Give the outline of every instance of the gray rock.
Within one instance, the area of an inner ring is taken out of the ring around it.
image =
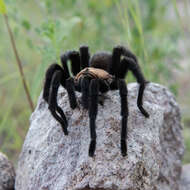
[[[0,152],[0,190],[12,190],[14,189],[15,177],[15,173],[14,168],[10,161],[8,159],[4,154]]]
[[[164,87],[158,84],[150,83],[146,88],[144,98],[144,107],[150,114],[150,118],[146,119],[137,108],[136,101],[138,90],[138,86],[136,83],[128,84],[129,95],[128,99],[129,105],[128,138],[128,157],[122,158],[120,151],[120,99],[117,91],[113,91],[108,93],[104,106],[99,106],[99,110],[97,118],[97,146],[94,158],[88,157],[89,135],[88,118],[88,114],[83,108],[72,110],[70,109],[66,92],[63,88],[59,88],[58,102],[65,111],[69,124],[69,135],[65,137],[60,126],[51,115],[48,109],[48,106],[40,96],[37,107],[31,117],[31,124],[22,149],[19,160],[18,165],[16,181],[16,190],[88,190],[92,189],[101,190],[178,190],[179,188],[181,169],[181,161],[184,151],[183,139],[181,134],[182,130],[180,114],[179,108],[172,94]],[[77,93],[78,97],[82,94]]]
[[[180,190],[190,190],[190,164],[186,164],[188,165],[184,165],[182,169],[181,179],[181,183]]]

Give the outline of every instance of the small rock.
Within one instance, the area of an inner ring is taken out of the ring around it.
[[[14,168],[12,164],[4,154],[0,152],[0,190],[14,190],[15,178],[15,173]]]
[[[88,157],[88,150],[90,139],[88,112],[84,111],[82,108],[73,110],[69,106],[67,93],[63,88],[59,88],[58,99],[59,104],[67,115],[69,125],[68,127],[69,133],[68,137],[64,135],[60,126],[55,120],[48,109],[48,105],[40,96],[37,107],[31,118],[31,124],[22,149],[19,160],[18,165],[16,181],[16,190],[89,190],[93,189],[104,190],[179,190],[181,170],[181,162],[184,150],[180,112],[179,107],[171,93],[164,87],[160,85],[152,83],[148,84],[145,90],[144,99],[144,107],[150,115],[149,119],[145,118],[137,107],[137,103],[138,85],[133,83],[128,85],[129,118],[128,123],[128,157],[122,157],[120,151],[120,124],[121,120],[120,113],[120,99],[118,91],[111,91],[107,94],[108,98],[104,101],[104,106],[99,106],[97,121],[97,144],[94,158]],[[77,93],[78,100],[82,94]]]
[[[186,164],[188,165],[184,165],[182,169],[181,181],[181,185],[180,190],[190,190],[190,164]]]

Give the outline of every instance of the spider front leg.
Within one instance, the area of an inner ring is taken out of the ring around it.
[[[88,109],[89,103],[89,93],[90,79],[87,77],[83,77],[80,82],[81,89],[82,95],[82,105],[84,109]]]
[[[96,146],[96,124],[95,124],[98,108],[98,101],[99,87],[99,83],[98,79],[92,79],[90,83],[90,88],[89,93],[90,97],[89,108],[90,127],[90,134],[91,140],[89,148],[89,156],[92,157],[94,156],[94,154]]]
[[[124,79],[119,79],[118,81],[118,85],[120,97],[121,103],[121,114],[122,118],[121,127],[121,152],[122,156],[126,156],[127,154],[126,137],[127,139],[127,130],[128,114],[128,110],[127,93],[128,93],[126,84]]]
[[[56,71],[53,75],[51,82],[50,88],[49,99],[48,98],[49,109],[56,120],[61,124],[63,131],[65,135],[68,135],[67,127],[68,125],[67,120],[64,113],[60,107],[59,106],[57,102],[57,97],[58,89],[60,85],[61,80],[63,73],[62,71]],[[58,111],[58,115],[57,113]]]
[[[43,97],[46,102],[48,102],[50,90],[52,78],[55,72],[58,71],[62,71],[63,73],[63,70],[59,65],[55,63],[56,64],[53,64],[47,69],[45,79],[43,94]]]
[[[85,45],[80,46],[80,50],[79,48],[80,53],[80,57],[81,69],[83,69],[87,67],[89,67],[89,62],[90,58],[89,47]]]

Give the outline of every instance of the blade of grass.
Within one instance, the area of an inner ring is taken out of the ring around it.
[[[132,2],[128,0],[128,5],[129,11],[135,23],[137,30],[138,30],[141,42],[141,47],[142,47],[145,59],[146,60],[147,60],[147,55],[144,41],[143,26],[142,28],[141,16],[140,12],[139,3],[137,0],[132,1]],[[146,63],[146,61],[144,62]]]
[[[142,18],[141,12],[139,4],[139,1],[137,0],[134,1],[135,5],[135,9],[137,14],[137,19],[140,30],[140,32],[139,30],[140,34],[141,42],[144,54],[145,60],[146,64],[147,62],[147,57],[148,57],[145,45],[144,35],[143,26],[141,18]]]
[[[185,32],[185,27],[181,18],[179,11],[177,7],[177,3],[176,0],[172,0],[172,3],[177,17],[181,26],[182,29],[183,27],[183,32]]]
[[[126,27],[127,35],[129,42],[130,47],[131,45],[132,39],[131,30],[130,23],[129,19],[128,10],[126,6],[122,6],[124,7],[124,18],[126,21]]]
[[[127,7],[123,4],[122,6],[124,10],[122,10],[121,6],[117,0],[115,0],[115,4],[116,4],[118,11],[120,19],[121,17],[121,22],[124,28],[125,31],[126,29],[127,34],[128,45],[129,44],[128,46],[131,47],[132,37],[131,32],[129,19]]]
[[[34,108],[34,107],[29,91],[29,89],[28,89],[25,77],[23,70],[22,64],[17,50],[13,34],[9,24],[8,17],[6,14],[3,14],[5,21],[7,27],[11,42],[12,46],[16,59],[20,74],[24,88],[27,98],[31,111],[33,112]]]

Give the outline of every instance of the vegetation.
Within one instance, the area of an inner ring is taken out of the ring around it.
[[[12,29],[23,67],[32,100],[35,104],[42,88],[45,71],[51,63],[57,61],[59,64],[59,57],[62,52],[69,49],[77,49],[82,44],[88,44],[92,53],[100,49],[111,50],[114,45],[119,44],[127,45],[139,57],[139,61],[147,78],[151,81],[161,83],[167,86],[177,95],[178,84],[175,80],[174,71],[180,69],[178,62],[179,56],[177,49],[177,43],[183,29],[179,27],[180,25],[180,16],[177,9],[175,0],[169,0],[163,1],[153,0],[149,1],[143,0],[105,0],[100,2],[95,0],[83,1],[85,0],[59,0],[55,1],[47,0],[40,1],[22,0],[17,0],[17,3],[10,0],[5,0],[10,25]],[[24,90],[11,46],[6,26],[4,22],[3,16],[0,16],[0,55],[1,59],[0,72],[0,86],[1,90],[0,99],[1,106],[0,113],[0,151],[4,152],[14,161],[16,160],[21,147],[29,125],[28,121],[31,113]],[[167,15],[169,6],[176,15],[174,20]],[[127,81],[133,81],[132,75]],[[185,162],[190,161],[187,155]],[[187,146],[189,151],[190,151],[190,146]]]

